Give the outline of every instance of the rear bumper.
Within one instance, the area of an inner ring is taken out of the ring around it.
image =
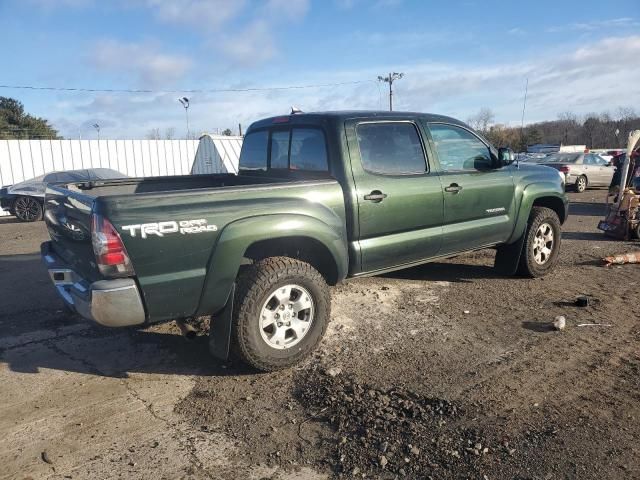
[[[53,252],[50,242],[44,242],[41,247],[41,256],[47,268],[51,279],[58,293],[67,306],[86,319],[94,321],[104,326],[117,327],[139,325],[145,323],[145,315],[143,303],[135,281],[130,278],[107,280],[102,280],[90,283],[78,275]]]

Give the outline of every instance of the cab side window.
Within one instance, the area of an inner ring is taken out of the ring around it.
[[[356,129],[357,137],[363,168],[369,172],[390,175],[424,174],[427,170],[427,165],[419,135],[415,125],[408,122],[377,122],[375,123],[360,123]]]
[[[442,124],[429,124],[428,127],[439,159],[440,165],[443,171],[479,171],[491,169],[493,165],[493,161],[489,147],[477,137],[466,129],[454,125]]]
[[[292,131],[290,161],[290,169],[295,170],[320,171],[328,171],[328,167],[327,154],[324,135],[322,131],[318,129],[308,128],[294,128]]]

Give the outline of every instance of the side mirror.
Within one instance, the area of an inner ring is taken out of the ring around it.
[[[505,166],[510,164],[515,161],[515,155],[513,151],[509,148],[505,147],[498,148],[498,158],[500,166]]]

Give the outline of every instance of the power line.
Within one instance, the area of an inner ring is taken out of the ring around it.
[[[317,84],[265,87],[235,88],[205,89],[163,90],[139,89],[110,89],[67,87],[41,86],[25,85],[12,85],[0,84],[0,88],[9,89],[32,90],[58,91],[73,92],[106,93],[186,93],[235,93],[259,91],[273,91],[299,89],[304,89],[330,87],[353,85],[371,82],[376,80],[358,80],[344,82]]]

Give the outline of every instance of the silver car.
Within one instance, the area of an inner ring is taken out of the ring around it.
[[[614,174],[615,169],[610,162],[596,154],[590,153],[556,153],[542,159],[537,163],[555,168],[565,176],[565,183],[566,187],[573,186],[577,192],[584,192],[590,186],[609,186]]]

